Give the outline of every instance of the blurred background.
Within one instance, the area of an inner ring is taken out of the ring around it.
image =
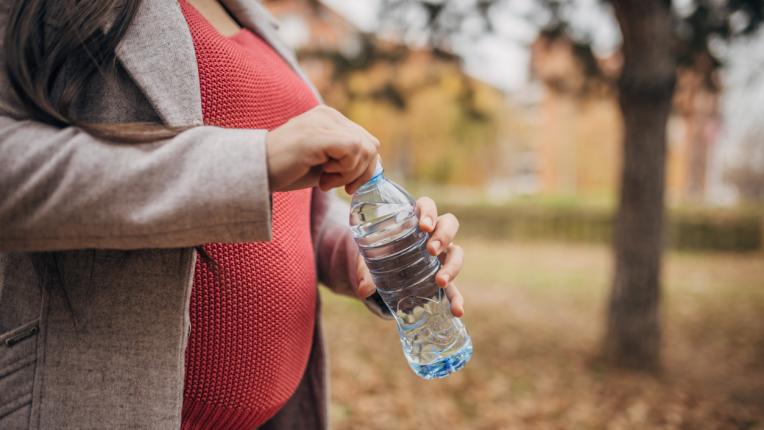
[[[458,282],[466,298],[466,324],[475,344],[475,356],[465,369],[444,380],[424,382],[407,368],[393,323],[374,318],[358,301],[323,292],[325,331],[330,344],[332,391],[331,418],[335,429],[418,429],[424,427],[470,429],[764,429],[764,27],[764,2],[757,0],[276,0],[264,2],[277,19],[282,37],[298,51],[301,63],[328,102],[381,139],[386,175],[416,194],[433,196],[442,212],[454,212],[461,222],[460,242],[468,258]]]

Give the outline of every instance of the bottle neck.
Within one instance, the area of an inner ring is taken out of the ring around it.
[[[376,183],[379,179],[383,177],[383,174],[384,170],[381,163],[380,159],[378,157],[376,165],[375,170],[372,177],[370,179],[364,186],[369,185]]]

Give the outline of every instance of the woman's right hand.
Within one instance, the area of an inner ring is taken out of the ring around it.
[[[318,185],[324,191],[342,185],[350,195],[371,178],[375,169],[379,145],[379,141],[367,131],[332,108],[320,105],[290,120],[286,123],[268,133],[266,143],[269,186],[271,192],[294,190]]]

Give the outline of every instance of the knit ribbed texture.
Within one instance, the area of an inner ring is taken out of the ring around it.
[[[182,417],[182,429],[252,429],[263,423],[281,408],[297,387],[306,366],[311,347],[317,294],[315,264],[310,232],[310,189],[273,195],[272,241],[266,243],[212,244],[204,246],[214,263],[198,258],[190,303],[191,332],[186,352],[186,371]],[[230,38],[222,37],[192,6],[180,1],[193,38],[198,62],[204,120],[206,124],[234,128],[272,129],[316,105],[317,101],[308,88],[268,44],[253,33],[244,30]]]

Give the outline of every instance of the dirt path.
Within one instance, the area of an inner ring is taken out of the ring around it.
[[[359,302],[324,293],[325,330],[331,348],[332,402],[333,429],[663,429],[764,429],[764,255],[668,254],[664,278],[665,374],[655,378],[613,371],[597,363],[595,358],[610,274],[608,248],[598,246],[545,243],[501,243],[473,240],[464,242],[469,262],[459,280],[466,297],[466,323],[475,343],[475,356],[466,369],[442,381],[420,381],[405,365],[393,324],[373,318]]]

